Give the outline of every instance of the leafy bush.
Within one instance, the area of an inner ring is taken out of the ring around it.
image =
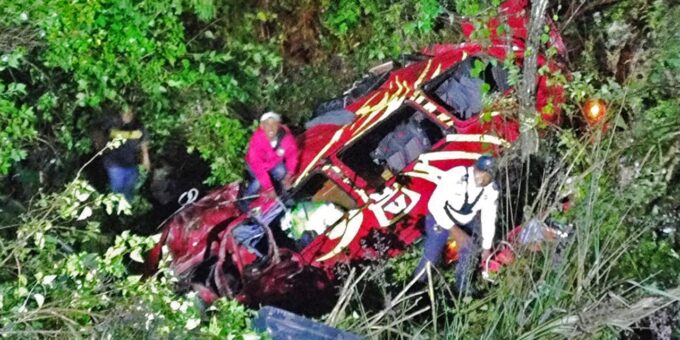
[[[438,0],[432,0],[413,2],[407,1],[385,2],[370,0],[344,0],[327,4],[323,21],[324,27],[340,42],[341,52],[347,52],[358,49],[358,54],[364,59],[376,59],[395,58],[405,51],[412,51],[416,50],[428,41],[434,41],[437,36],[434,31],[436,21],[444,9]],[[416,41],[421,45],[417,46]]]
[[[196,101],[221,110],[235,102],[245,102],[262,94],[261,89],[272,83],[261,83],[268,71],[279,67],[280,59],[267,43],[231,41],[211,33],[208,38],[200,20],[210,20],[217,10],[212,1],[139,2],[102,0],[68,2],[56,1],[36,2],[28,6],[23,1],[9,1],[0,12],[9,29],[19,30],[26,35],[16,40],[2,56],[0,72],[3,106],[2,126],[8,145],[15,145],[14,151],[3,151],[1,173],[7,173],[10,165],[25,157],[25,148],[39,135],[47,145],[67,151],[60,155],[65,165],[93,150],[89,132],[104,115],[117,114],[121,106],[130,105],[138,114],[151,135],[152,151],[163,153],[166,142],[175,141],[177,136],[189,141],[191,147],[203,150],[208,161],[216,160],[222,163],[213,165],[219,180],[233,179],[234,175],[223,168],[239,155],[237,147],[221,149],[232,153],[223,156],[231,160],[224,162],[204,152],[214,144],[198,145],[190,143],[207,141],[191,132],[217,135],[225,130],[207,130],[209,126],[204,124],[201,129],[185,129],[193,121]],[[199,36],[187,37],[187,31],[196,27],[200,28],[201,44],[195,43]],[[195,22],[186,21],[189,9],[196,10],[199,19]],[[217,38],[227,42],[221,48],[204,48],[218,43]],[[14,79],[18,75],[23,82],[4,82],[8,78]],[[63,170],[72,171],[78,167],[71,167]]]
[[[6,175],[9,171],[11,165],[25,158],[27,154],[26,146],[37,137],[36,124],[36,117],[31,107],[24,104],[15,103],[13,99],[26,93],[25,84],[19,83],[11,83],[6,85],[0,81],[0,143],[4,146],[0,150],[0,175]]]
[[[176,280],[164,262],[158,279],[143,280],[130,269],[144,261],[142,256],[158,239],[133,235],[126,231],[116,237],[112,245],[106,248],[106,241],[98,229],[98,222],[104,215],[130,213],[127,201],[118,195],[100,195],[87,182],[76,179],[61,192],[42,196],[19,217],[13,242],[5,242],[11,235],[4,235],[0,244],[0,325],[0,335],[21,338],[38,338],[47,336],[77,337],[98,335],[102,337],[165,337],[169,336],[190,337],[202,336],[225,337],[248,333],[248,323],[251,313],[233,301],[220,301],[206,310],[194,295],[177,296],[174,289]],[[105,251],[100,252],[101,246],[105,247]]]
[[[208,112],[196,115],[195,120],[190,122],[189,133],[190,153],[196,147],[202,158],[210,161],[211,175],[206,181],[207,184],[216,185],[227,183],[240,178],[244,170],[243,159],[248,139],[249,131],[238,121],[221,112]]]

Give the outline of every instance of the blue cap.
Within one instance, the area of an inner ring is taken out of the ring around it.
[[[478,158],[474,166],[477,170],[487,172],[491,174],[493,174],[495,170],[495,159],[491,156],[487,155],[483,155],[479,158]]]

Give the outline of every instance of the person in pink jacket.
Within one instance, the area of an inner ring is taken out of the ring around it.
[[[246,155],[246,167],[251,179],[246,188],[243,195],[245,199],[256,194],[261,190],[270,197],[274,197],[276,193],[274,187],[275,182],[281,185],[281,189],[285,191],[290,187],[293,177],[296,172],[298,163],[298,148],[294,136],[286,126],[281,124],[281,116],[274,112],[267,112],[260,117],[260,126],[254,133],[250,139]]]

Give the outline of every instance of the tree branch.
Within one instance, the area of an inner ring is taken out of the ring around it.
[[[521,154],[523,159],[527,159],[530,155],[536,153],[538,149],[538,136],[535,129],[536,119],[535,97],[537,78],[537,58],[540,47],[540,40],[543,29],[545,14],[549,0],[537,0],[532,2],[531,13],[527,42],[524,54],[523,69],[523,78],[520,82],[519,91],[518,95],[520,104],[520,140]]]

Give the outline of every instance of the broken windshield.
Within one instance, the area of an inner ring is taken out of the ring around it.
[[[423,113],[408,105],[404,105],[376,126],[346,149],[339,154],[340,160],[352,169],[358,176],[362,178],[372,187],[379,188],[389,179],[400,172],[421,154],[430,150],[443,136],[443,132],[441,128]]]
[[[357,208],[356,202],[341,188],[324,174],[320,172],[316,172],[307,179],[298,189],[293,196],[295,202],[309,201],[316,202],[329,202],[343,207],[348,210]]]
[[[504,93],[509,88],[507,71],[495,61],[491,62],[481,58],[471,57],[462,61],[448,71],[432,80],[423,86],[424,91],[429,97],[452,113],[458,118],[464,120],[471,118],[482,111],[484,97],[494,93]]]

